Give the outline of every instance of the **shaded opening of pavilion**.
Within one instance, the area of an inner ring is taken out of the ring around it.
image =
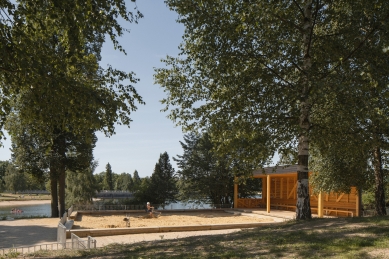
[[[271,209],[295,211],[297,200],[297,165],[286,165],[275,167],[267,167],[263,169],[255,170],[252,177],[262,179],[262,198],[239,198],[239,188],[237,183],[234,184],[234,208],[265,208],[269,214]],[[351,193],[326,193],[322,192],[318,193],[314,193],[310,185],[310,198],[311,212],[319,217],[327,216],[350,217],[356,217],[360,216],[361,208],[361,202],[360,195],[355,187],[351,187]]]

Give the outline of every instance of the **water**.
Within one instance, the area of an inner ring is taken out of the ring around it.
[[[0,206],[0,217],[4,217],[9,216],[14,218],[25,217],[50,217],[51,215],[51,205],[49,202],[48,204],[30,205],[21,205],[17,207],[13,206]],[[11,213],[12,208],[16,208],[23,211],[22,213]]]
[[[30,205],[21,205],[17,207],[13,206],[0,206],[0,218],[9,216],[14,218],[27,217],[51,217],[51,205],[49,202],[48,204]],[[186,203],[176,202],[178,203],[173,203],[165,206],[165,209],[169,210],[171,209],[175,210],[180,209],[209,209],[213,207],[209,204],[202,204]],[[16,208],[23,211],[22,213],[11,213],[12,208]],[[116,208],[116,205],[111,206]],[[219,207],[218,205],[215,206]],[[161,209],[163,208],[158,208]]]

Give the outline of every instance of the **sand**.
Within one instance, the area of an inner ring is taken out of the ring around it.
[[[269,218],[265,218],[258,215],[247,216],[245,215],[236,215],[232,213],[228,213],[223,211],[206,211],[196,212],[190,211],[192,212],[163,212],[159,218],[147,218],[145,213],[128,213],[129,219],[130,227],[152,227],[175,226],[207,225],[214,224],[248,223],[273,222],[273,219]],[[126,223],[125,219],[127,218],[125,214],[121,215],[83,215],[77,218],[72,228],[77,229],[118,228],[122,228],[126,227]]]
[[[49,200],[22,200],[20,201],[0,201],[0,206],[14,206],[16,207],[24,205],[36,205],[45,204],[49,204],[52,202]]]
[[[239,216],[230,213],[222,212],[195,212],[183,214],[163,212],[159,218],[142,219],[136,216],[145,215],[145,213],[137,215],[134,213],[130,213],[130,227],[135,227],[187,225],[210,224],[262,222],[265,224],[280,222],[285,220],[285,215],[278,215],[275,218],[270,215],[265,216],[254,213],[243,213]],[[12,221],[4,220],[0,222],[0,249],[16,246],[31,246],[40,244],[55,243],[57,236],[57,227],[59,220],[58,218],[39,218],[35,219],[19,219]],[[100,237],[94,237],[97,241],[97,246],[101,247],[111,243],[132,243],[157,240],[161,240],[161,235],[165,239],[183,238],[189,236],[214,235],[221,235],[239,231],[241,229],[227,229],[225,230],[195,231],[179,232],[138,234]],[[90,228],[99,228],[111,225],[125,227],[124,215],[110,217],[106,215],[93,217],[88,215],[83,215],[81,221],[75,221],[75,227]],[[50,200],[34,200],[30,201],[4,201],[0,202],[0,206],[12,206],[40,204],[50,203]],[[281,212],[284,213],[294,215],[294,212]]]

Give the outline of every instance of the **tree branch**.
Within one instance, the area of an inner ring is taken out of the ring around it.
[[[297,0],[293,0],[293,1],[296,5],[301,13],[303,17],[305,17],[303,9],[302,9],[296,1]]]

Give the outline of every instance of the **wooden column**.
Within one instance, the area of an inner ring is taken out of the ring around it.
[[[318,216],[319,218],[323,218],[323,208],[324,196],[322,192],[320,192],[318,196]]]
[[[234,208],[238,208],[238,190],[237,177],[234,177],[234,202],[233,200],[234,204]]]
[[[267,188],[266,192],[267,190],[266,194],[267,192],[266,203],[267,213],[270,213],[270,196],[271,198],[270,194],[271,186],[270,187],[271,183],[271,180],[270,175],[267,175],[267,181],[265,182],[267,182],[266,186],[267,184]]]
[[[361,190],[356,191],[358,190],[356,190],[355,195],[356,195],[355,200],[356,198],[356,211],[355,215],[356,217],[360,217],[361,208],[360,204],[361,206]]]

